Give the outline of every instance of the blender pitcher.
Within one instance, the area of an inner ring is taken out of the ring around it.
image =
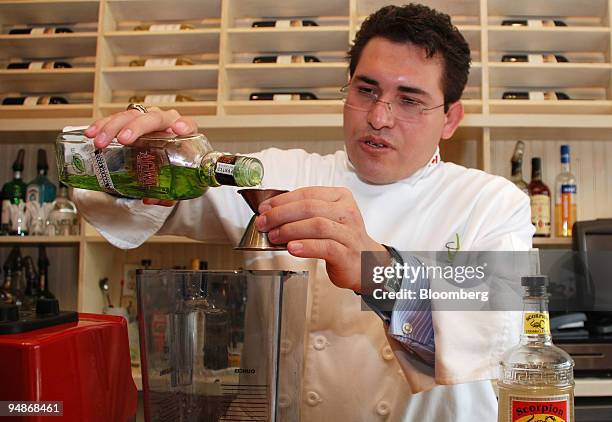
[[[303,352],[303,330],[282,326],[287,317],[283,312],[283,298],[289,292],[305,291],[307,273],[282,271],[199,271],[177,270],[140,270],[137,274],[137,285],[145,418],[149,422],[176,421],[186,422],[205,421],[298,421]],[[307,295],[291,296],[291,313],[305,311]],[[281,340],[293,344],[292,353],[281,353]]]

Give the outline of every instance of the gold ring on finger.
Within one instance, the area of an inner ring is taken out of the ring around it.
[[[148,112],[147,108],[141,104],[137,103],[131,103],[127,106],[126,110],[131,110],[133,109],[145,114]]]

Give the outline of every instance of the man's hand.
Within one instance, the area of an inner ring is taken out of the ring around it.
[[[136,110],[126,110],[95,121],[85,131],[85,135],[94,139],[94,147],[99,148],[105,148],[115,136],[121,144],[128,145],[134,142],[139,137],[149,132],[163,131],[180,135],[188,135],[197,132],[197,124],[190,118],[181,116],[176,110],[162,110],[156,107],[150,107],[147,114]],[[177,201],[163,200],[151,198],[144,198],[143,203],[152,205],[173,206]]]
[[[339,287],[360,291],[361,251],[385,251],[384,247],[368,235],[360,212],[351,192],[345,188],[317,187],[306,187],[276,196],[261,203],[256,223],[258,230],[268,233],[269,240],[273,243],[280,244],[287,243],[287,248],[290,254],[299,257],[325,259],[329,279]]]

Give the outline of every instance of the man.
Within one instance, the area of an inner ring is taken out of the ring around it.
[[[375,420],[440,421],[496,420],[496,399],[489,379],[495,377],[500,354],[518,340],[518,321],[509,313],[495,313],[483,321],[472,313],[426,311],[427,318],[408,319],[399,324],[384,325],[374,313],[361,310],[359,297],[352,292],[360,292],[360,259],[362,251],[387,251],[385,244],[399,250],[444,250],[446,243],[460,239],[462,250],[527,250],[532,236],[528,198],[505,179],[440,161],[438,142],[452,136],[464,115],[460,99],[469,71],[469,47],[447,16],[420,5],[409,5],[402,7],[388,6],[371,15],[363,24],[350,51],[350,82],[345,88],[344,126],[345,150],[329,156],[271,149],[255,154],[265,165],[264,187],[291,190],[261,204],[257,225],[274,243],[287,243],[288,254],[257,253],[248,257],[254,267],[283,268],[300,265],[310,270],[301,414],[303,421],[368,421]],[[110,241],[121,248],[136,247],[156,232],[185,235],[204,240],[224,236],[237,244],[250,213],[232,188],[210,189],[203,197],[177,204],[151,200],[143,201],[168,207],[144,205],[138,201],[118,200],[104,194],[78,190],[75,198],[81,212]],[[147,132],[166,129],[182,135],[198,130],[193,121],[173,111],[153,110],[143,115],[133,109],[97,121],[85,131],[102,148],[115,136],[125,145]],[[113,209],[102,214],[99,209]]]

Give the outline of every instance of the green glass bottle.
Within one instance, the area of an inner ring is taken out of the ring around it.
[[[248,187],[259,185],[263,177],[263,167],[260,161],[255,158],[221,153],[213,150],[203,134],[181,136],[165,133],[153,133],[141,137],[129,146],[124,146],[113,140],[105,149],[95,149],[92,140],[84,135],[82,130],[62,132],[58,137],[56,145],[59,180],[72,187],[106,192],[123,197],[136,198],[144,197],[171,200],[193,199],[200,196],[210,187],[225,185]]]
[[[22,174],[24,167],[24,158],[25,152],[23,148],[18,151],[17,157],[13,164],[13,170],[14,174],[12,180],[4,184],[2,190],[2,209],[0,225],[0,234],[23,235],[27,234],[27,229],[25,223],[25,210],[22,205],[25,201],[26,197],[26,185],[22,178]],[[16,205],[18,208],[17,212],[11,212],[11,205]]]

